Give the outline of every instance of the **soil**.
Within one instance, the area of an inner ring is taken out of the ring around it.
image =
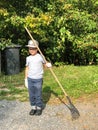
[[[74,106],[75,110],[74,112],[72,108],[71,110],[69,106],[66,102],[65,104],[63,99],[62,103],[58,98],[51,100],[46,104],[45,104],[42,115],[40,116],[31,116],[30,117],[29,112],[31,109],[29,102],[12,101],[2,100],[0,102],[0,130],[98,130],[98,99],[96,95],[96,98],[92,97],[88,98],[83,97],[77,100],[74,100]]]

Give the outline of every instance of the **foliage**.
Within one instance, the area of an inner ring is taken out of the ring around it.
[[[10,46],[13,47],[13,45],[10,39],[4,40],[6,39],[0,39],[0,50],[4,50],[5,48]]]
[[[22,45],[22,48],[21,53],[25,55],[27,53],[25,49],[25,45],[29,39],[29,37],[27,33],[24,28],[24,26],[27,26],[34,38],[38,40],[40,43],[40,47],[44,54],[46,55],[47,59],[51,59],[53,63],[64,62],[69,63],[69,64],[73,63],[77,64],[77,60],[78,60],[78,64],[98,63],[98,27],[98,16],[97,18],[98,2],[95,0],[71,0],[73,1],[68,0],[64,1],[65,0],[55,0],[57,1],[49,0],[45,1],[41,0],[35,2],[34,0],[23,0],[25,1],[19,0],[21,1],[15,0],[17,1],[11,0],[7,1],[5,0],[1,0],[0,3],[1,8],[0,9],[0,22],[1,20],[0,29],[0,39],[6,39],[4,40],[10,39],[13,43]],[[88,59],[87,63],[84,59]]]

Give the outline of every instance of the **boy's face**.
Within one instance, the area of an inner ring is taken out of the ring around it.
[[[32,56],[33,55],[37,54],[37,48],[35,48],[29,47],[29,52]]]

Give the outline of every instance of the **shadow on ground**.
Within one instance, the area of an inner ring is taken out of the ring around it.
[[[61,103],[62,103],[70,110],[72,118],[72,120],[75,120],[79,118],[80,116],[79,110],[78,110],[72,102],[70,98],[67,96],[66,97],[66,98],[68,102],[68,104],[67,104],[61,99],[57,93],[50,89],[52,88],[50,86],[46,86],[43,90],[43,99],[45,106],[43,107],[45,107],[49,100],[51,96],[51,94],[52,94],[59,99]]]

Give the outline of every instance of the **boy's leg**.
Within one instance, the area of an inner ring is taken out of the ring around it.
[[[29,97],[30,103],[32,107],[32,109],[36,109],[36,106],[35,97],[36,99],[35,94],[35,90],[33,80],[30,78],[28,78],[28,87]]]
[[[36,80],[35,81],[35,93],[36,101],[36,105],[38,110],[42,110],[43,105],[42,98],[42,89],[43,79],[38,79]]]

